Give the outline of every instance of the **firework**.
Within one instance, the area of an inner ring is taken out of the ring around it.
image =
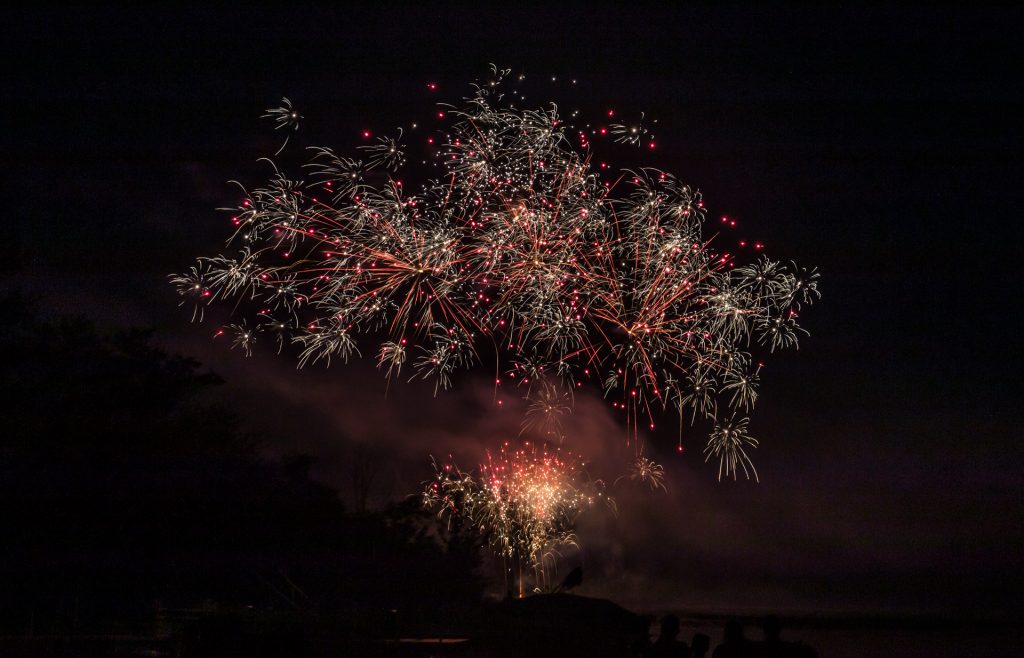
[[[562,417],[570,413],[572,409],[570,396],[557,386],[547,382],[543,382],[538,393],[526,396],[529,403],[522,425],[521,434],[530,431],[540,434],[547,440],[556,440],[560,442],[564,439],[562,421]]]
[[[667,491],[664,482],[664,467],[641,454],[632,462],[626,474],[618,478],[615,483],[625,478],[634,481],[647,484],[651,490],[661,489],[663,491]]]
[[[637,144],[654,138],[642,121],[587,128],[565,121],[556,107],[516,109],[523,96],[503,91],[508,71],[493,71],[492,78],[479,82],[461,108],[439,106],[436,129],[372,138],[367,130],[358,157],[340,156],[328,148],[311,148],[304,179],[287,177],[275,167],[268,184],[246,191],[232,212],[233,252],[203,259],[172,281],[199,321],[206,305],[223,302],[236,316],[220,331],[247,352],[262,334],[271,333],[279,347],[294,344],[299,366],[374,354],[386,376],[432,380],[436,393],[454,385],[459,372],[488,364],[496,383],[514,382],[531,402],[529,426],[559,437],[566,400],[550,391],[600,391],[637,439],[641,430],[654,429],[657,414],[671,405],[683,425],[753,410],[762,366],[752,353],[793,347],[803,330],[797,312],[820,297],[816,272],[767,258],[760,243],[721,244],[710,231],[700,192],[665,172],[648,168],[614,172],[603,162],[594,167],[594,139]],[[717,428],[708,446],[730,473],[749,460],[734,440],[723,441]],[[283,107],[266,111],[278,129],[296,130],[300,116],[286,99]],[[723,216],[723,231],[736,224]],[[424,156],[406,157],[411,148]]]
[[[716,425],[708,443],[705,449],[706,461],[714,457],[719,458],[719,467],[718,476],[720,480],[723,474],[737,478],[737,467],[742,469],[746,477],[750,478],[751,472],[756,480],[757,473],[746,450],[757,447],[758,441],[747,433],[748,419],[744,418],[737,419],[734,415],[730,420]]]
[[[274,108],[268,108],[265,114],[260,118],[267,118],[273,120],[275,124],[275,130],[282,129],[296,131],[303,117],[298,112],[287,97],[283,97],[281,106]],[[279,155],[287,145],[290,135],[286,135],[285,141],[274,155]]]
[[[424,503],[450,524],[458,523],[475,529],[495,553],[509,563],[533,569],[537,587],[543,587],[561,548],[577,546],[574,525],[579,515],[599,501],[614,509],[614,502],[604,494],[602,482],[586,480],[582,462],[570,452],[526,441],[514,446],[505,441],[497,454],[489,453],[477,472],[463,472],[453,463],[435,466],[436,476],[424,489]]]

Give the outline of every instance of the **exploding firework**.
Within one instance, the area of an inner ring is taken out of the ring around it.
[[[627,478],[630,480],[646,484],[652,490],[660,489],[666,491],[664,483],[664,467],[643,455],[638,455],[630,466],[627,473],[616,480],[616,483],[620,480]]]
[[[268,184],[246,191],[232,212],[234,252],[206,258],[171,280],[200,321],[206,306],[224,301],[236,316],[221,331],[247,353],[261,335],[273,335],[279,349],[293,343],[300,366],[374,353],[386,376],[433,381],[435,392],[452,387],[458,372],[489,364],[497,385],[507,381],[523,388],[532,405],[528,423],[558,435],[565,402],[550,391],[598,390],[622,418],[632,437],[654,427],[657,414],[672,406],[682,425],[751,411],[756,401],[761,365],[752,352],[791,348],[806,331],[798,324],[798,312],[819,297],[817,273],[763,256],[761,243],[720,245],[706,230],[706,211],[699,192],[668,173],[646,167],[612,173],[605,162],[592,166],[594,141],[602,137],[631,145],[654,139],[643,121],[582,129],[563,119],[556,107],[516,109],[517,96],[502,91],[507,71],[494,70],[492,78],[479,84],[460,110],[446,106],[436,112],[437,129],[411,146],[408,132],[371,140],[351,159],[326,148],[311,148],[305,180],[291,178],[275,168]],[[753,447],[743,418],[743,441],[719,428],[710,436],[709,453],[720,459],[720,476],[750,464],[744,447]],[[281,108],[266,111],[278,129],[295,131],[300,117],[287,99]],[[427,181],[408,191],[399,173]],[[424,159],[405,157],[411,147],[427,150]],[[408,170],[408,162],[426,163],[425,171]],[[723,216],[723,230],[736,223]]]
[[[574,526],[579,514],[601,501],[614,509],[614,502],[604,494],[602,482],[585,479],[582,463],[570,452],[526,441],[516,447],[505,441],[497,455],[487,452],[487,458],[476,473],[462,471],[453,463],[435,466],[436,476],[424,489],[424,503],[450,524],[455,523],[474,528],[493,551],[511,565],[533,570],[536,588],[545,587],[549,571],[563,548],[577,546]]]
[[[292,105],[291,101],[287,97],[283,97],[281,106],[274,108],[268,108],[262,118],[272,119],[275,124],[275,130],[285,129],[298,130],[299,125],[303,117],[298,112]],[[282,145],[274,155],[279,155],[287,145],[290,135],[287,135]]]
[[[734,417],[727,421],[716,425],[708,443],[705,449],[706,461],[715,456],[719,461],[719,468],[718,477],[731,475],[735,480],[738,472],[737,466],[744,471],[745,476],[749,478],[752,473],[756,480],[757,473],[746,450],[757,446],[758,441],[747,433],[748,418],[738,419]]]
[[[540,434],[547,440],[556,440],[560,442],[564,439],[562,421],[563,416],[572,412],[571,399],[567,392],[548,382],[543,382],[537,393],[527,396],[528,405],[520,434],[530,431]]]

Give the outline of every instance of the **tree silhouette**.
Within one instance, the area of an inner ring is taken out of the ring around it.
[[[259,440],[244,431],[236,413],[208,402],[206,393],[223,382],[192,359],[167,353],[153,345],[152,332],[136,330],[107,333],[80,319],[44,319],[23,295],[9,293],[0,299],[0,387],[5,430],[0,435],[0,509],[5,537],[0,569],[0,626],[19,632],[33,626],[59,632],[86,627],[107,628],[115,618],[122,626],[149,617],[155,600],[167,605],[190,605],[209,598],[222,604],[263,607],[374,608],[415,607],[447,590],[457,601],[480,596],[479,586],[465,568],[472,555],[450,547],[427,527],[423,513],[412,505],[398,505],[378,514],[348,514],[334,489],[309,479],[310,455],[291,455],[279,461],[261,456]]]

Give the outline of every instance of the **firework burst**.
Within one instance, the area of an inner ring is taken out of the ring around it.
[[[340,156],[328,148],[312,148],[305,170],[311,179],[289,178],[275,167],[267,185],[243,193],[231,215],[234,231],[232,253],[206,258],[171,280],[198,321],[207,305],[224,302],[236,316],[221,331],[247,353],[263,333],[271,332],[280,347],[292,343],[300,366],[373,354],[388,378],[405,376],[432,381],[436,392],[453,386],[459,372],[493,363],[493,378],[520,386],[532,403],[528,425],[561,435],[562,398],[551,399],[549,385],[571,393],[587,388],[601,392],[635,437],[654,426],[657,414],[672,404],[682,422],[717,422],[708,450],[727,457],[726,474],[749,464],[750,441],[723,440],[719,416],[752,411],[762,367],[751,351],[793,348],[803,330],[797,312],[820,297],[816,272],[767,258],[760,243],[721,244],[709,227],[700,192],[666,172],[648,168],[613,172],[604,161],[595,166],[595,139],[634,144],[654,139],[644,122],[581,127],[563,118],[555,106],[517,110],[522,97],[504,90],[509,72],[495,69],[460,107],[438,106],[436,129],[417,143],[423,158],[408,156],[410,132],[372,139],[366,130],[358,159]],[[286,98],[282,107],[266,111],[278,129],[294,132],[301,117]],[[410,192],[400,174],[418,182]],[[723,232],[736,223],[723,216]],[[425,171],[408,165],[426,162]]]
[[[586,480],[583,465],[573,453],[541,444],[526,441],[515,446],[505,441],[496,455],[489,452],[477,472],[463,472],[452,462],[439,466],[435,463],[436,477],[426,484],[423,495],[425,506],[433,510],[449,524],[458,523],[474,528],[493,551],[509,564],[525,567],[534,572],[535,586],[542,589],[547,585],[547,577],[562,549],[577,546],[574,525],[581,512],[602,501],[614,510],[614,502],[604,494],[602,482]]]
[[[283,97],[281,106],[266,109],[264,115],[260,118],[267,118],[272,120],[275,124],[275,130],[279,130],[283,129],[288,130],[297,131],[300,123],[303,117],[299,113],[293,106],[290,100],[286,97]],[[285,141],[274,155],[279,155],[287,145],[290,135],[286,135]]]
[[[646,484],[652,490],[660,489],[666,491],[664,483],[664,467],[643,455],[639,455],[631,464],[626,474],[617,478],[616,483],[620,480],[627,478],[632,481]]]

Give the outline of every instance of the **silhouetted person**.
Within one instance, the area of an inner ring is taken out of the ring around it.
[[[760,643],[759,654],[765,658],[816,658],[817,654],[812,648],[799,642],[787,642],[780,639],[782,626],[778,617],[768,615],[763,622],[764,641]]]
[[[690,654],[689,649],[686,643],[678,640],[680,629],[680,619],[674,615],[667,615],[661,619],[659,636],[650,648],[646,655],[651,658],[689,658]]]
[[[650,652],[653,645],[651,641],[649,632],[651,623],[655,617],[644,614],[641,621],[642,625],[642,632],[638,632],[637,637],[631,645],[631,655],[646,658],[650,656]]]
[[[582,568],[577,566],[567,574],[565,578],[555,591],[558,592],[566,592],[578,586],[582,583]]]
[[[691,654],[691,658],[704,658],[710,647],[710,638],[708,635],[701,633],[695,633],[691,641],[690,650]]]
[[[713,651],[712,658],[748,658],[755,655],[755,644],[744,637],[742,623],[736,619],[730,619],[725,625],[723,637],[723,642]]]

